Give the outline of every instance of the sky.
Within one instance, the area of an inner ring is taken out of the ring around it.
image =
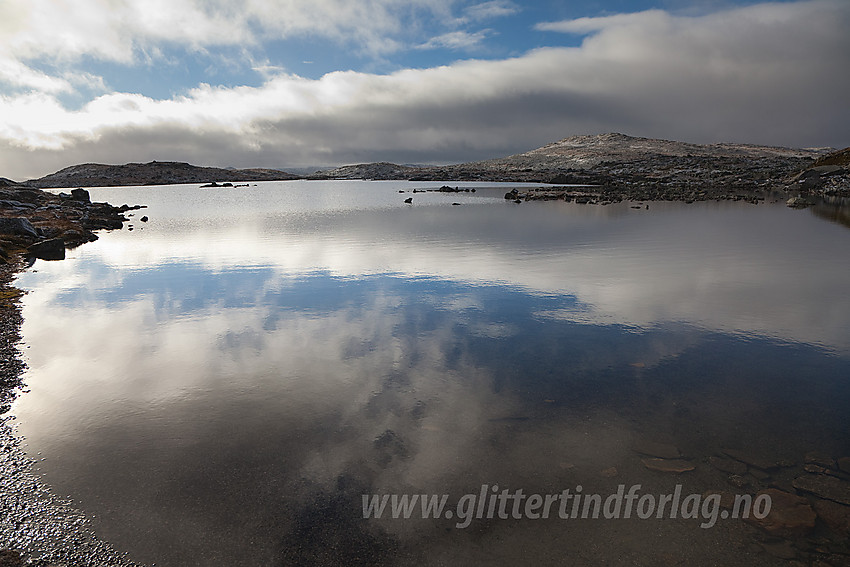
[[[0,0],[0,176],[18,180],[38,177],[74,164],[179,161],[208,166],[292,168],[383,161],[412,164],[446,164],[498,157],[526,151],[572,135],[614,132],[700,143],[732,142],[803,147],[850,147],[850,0],[795,0],[768,2],[745,0],[389,0]]]

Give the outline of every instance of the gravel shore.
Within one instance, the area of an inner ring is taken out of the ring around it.
[[[37,462],[25,453],[25,441],[16,434],[14,419],[8,415],[11,403],[24,386],[21,379],[25,365],[18,348],[22,319],[19,300],[24,293],[13,285],[14,277],[27,267],[18,251],[28,245],[32,246],[45,241],[61,229],[60,237],[90,240],[90,228],[98,228],[106,216],[118,218],[119,210],[104,204],[80,204],[67,208],[79,214],[65,215],[53,195],[35,195],[44,202],[31,207],[13,205],[2,207],[5,219],[33,219],[31,226],[43,225],[36,238],[20,233],[7,238],[0,254],[0,567],[14,567],[26,565],[45,567],[128,567],[137,565],[96,537],[89,519],[52,493],[37,473]],[[33,198],[34,191],[25,188],[20,195]],[[115,228],[122,226],[119,219]],[[50,219],[44,214],[50,211]]]

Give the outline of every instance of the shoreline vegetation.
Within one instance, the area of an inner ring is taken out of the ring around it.
[[[198,167],[174,162],[156,162],[118,166],[88,164],[70,167],[42,178],[21,183],[0,179],[0,429],[0,566],[31,565],[136,565],[96,538],[86,517],[55,497],[32,470],[34,461],[26,456],[7,415],[16,394],[23,386],[21,378],[25,365],[18,349],[22,319],[18,303],[23,292],[13,286],[15,276],[37,259],[64,259],[66,250],[97,239],[96,230],[123,230],[129,211],[144,207],[92,202],[84,187],[192,183],[212,183],[214,187],[237,187],[236,182],[302,179],[326,180],[343,179],[446,181],[529,182],[547,184],[540,188],[510,191],[504,198],[514,201],[559,200],[602,205],[619,202],[734,200],[755,203],[785,199],[790,207],[807,207],[819,200],[850,198],[850,148],[837,152],[826,149],[800,150],[729,144],[702,146],[612,134],[577,136],[526,153],[495,160],[448,166],[402,166],[386,163],[345,166],[304,177],[269,169],[234,170]],[[70,193],[43,192],[42,188],[75,187]],[[74,546],[63,545],[67,541],[78,541]],[[850,226],[849,220],[834,219]]]

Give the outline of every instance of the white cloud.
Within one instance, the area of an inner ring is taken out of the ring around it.
[[[521,10],[516,4],[508,0],[493,0],[470,6],[463,11],[469,19],[476,20],[482,20],[512,15],[517,13]]]
[[[410,16],[420,12],[443,15],[452,4],[452,0],[363,0],[355,2],[347,0],[219,0],[212,2],[201,0],[77,0],[71,3],[48,0],[5,0],[0,6],[0,43],[6,52],[20,59],[45,57],[68,61],[84,56],[130,64],[139,55],[136,51],[164,44],[182,45],[198,50],[217,45],[245,45],[271,38],[280,39],[296,35],[314,35],[380,52],[392,44],[386,38],[404,32],[404,23]]]
[[[35,70],[14,59],[4,57],[0,54],[0,82],[5,82],[14,86],[37,90],[42,92],[51,93],[57,93],[72,91],[72,86],[66,79],[49,76],[45,73]]]
[[[436,49],[440,48],[457,49],[467,49],[479,45],[489,34],[491,30],[481,30],[476,32],[456,31],[443,34],[433,38],[417,47],[419,49]]]
[[[316,80],[274,72],[262,86],[225,88],[200,85],[185,95],[162,101],[136,94],[106,93],[76,111],[67,110],[50,91],[5,96],[0,107],[0,175],[17,179],[42,175],[71,164],[90,161],[118,162],[175,159],[210,165],[269,166],[347,163],[360,161],[441,162],[477,159],[529,149],[572,134],[617,131],[698,142],[735,141],[801,146],[850,145],[850,111],[845,98],[850,89],[850,43],[850,4],[842,0],[817,0],[806,2],[764,4],[687,18],[656,11],[547,24],[549,29],[588,34],[580,47],[540,49],[512,59],[493,61],[470,60],[428,69],[406,69],[387,75],[335,71]]]

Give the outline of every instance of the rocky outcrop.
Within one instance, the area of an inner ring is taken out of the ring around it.
[[[788,188],[795,194],[800,203],[807,203],[814,204],[816,199],[827,197],[850,197],[850,147],[842,150],[822,156],[794,176]],[[789,203],[789,206],[810,206]]]
[[[296,179],[301,177],[283,171],[272,169],[227,169],[195,166],[187,163],[177,162],[161,162],[154,161],[147,163],[130,163],[122,165],[111,165],[90,163],[72,166],[46,176],[26,182],[26,185],[42,188],[88,187],[146,185],[157,185],[222,181],[232,182],[241,181],[267,181]]]
[[[7,262],[16,254],[42,259],[63,259],[66,247],[72,247],[98,239],[95,230],[108,229],[121,229],[126,219],[122,213],[137,207],[125,206],[118,208],[108,204],[91,202],[88,191],[77,189],[71,194],[55,194],[28,187],[10,185],[0,188],[0,263]]]

